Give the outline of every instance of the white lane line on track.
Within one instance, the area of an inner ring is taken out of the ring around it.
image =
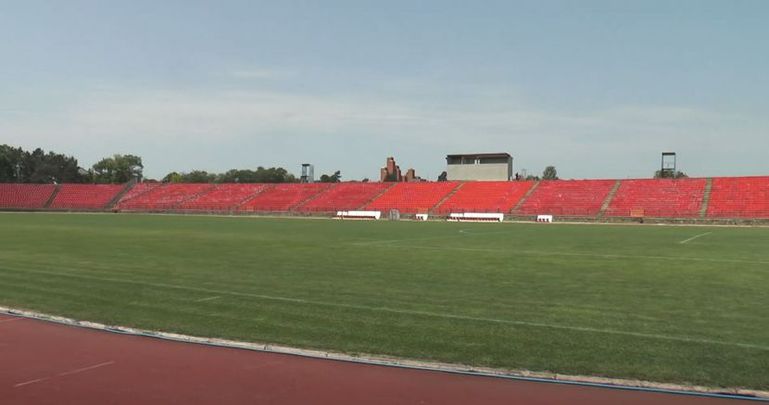
[[[696,239],[712,234],[712,232],[705,232],[707,233],[700,234],[690,238],[684,240],[679,242],[681,244],[685,244]]]
[[[205,302],[219,299],[222,297],[220,296],[211,296],[213,297],[202,298],[194,301],[197,302]]]
[[[13,388],[19,388],[24,386],[29,385],[47,380],[50,378],[48,377],[43,377],[45,378],[40,378],[24,382],[18,383],[13,386]]]
[[[105,362],[90,366],[59,373],[58,376],[65,376],[77,374],[88,371],[107,366],[114,364],[115,364],[115,361],[109,361]]]
[[[59,373],[56,377],[62,377],[76,374],[115,364],[115,361],[108,361],[105,362],[86,367],[71,370]],[[54,377],[48,376],[15,384],[12,388],[18,388],[52,379]]]
[[[119,283],[206,293],[259,299],[272,301],[287,302],[308,305],[313,305],[378,312],[382,312],[406,315],[491,323],[551,329],[636,337],[690,343],[738,347],[765,351],[769,351],[769,345],[761,345],[749,343],[725,341],[692,337],[658,334],[591,327],[576,326],[560,324],[499,319],[414,310],[404,310],[393,308],[329,302],[242,292],[212,289],[160,283],[155,283],[106,277],[98,277],[86,275],[34,270],[23,270],[24,272],[80,279]]]

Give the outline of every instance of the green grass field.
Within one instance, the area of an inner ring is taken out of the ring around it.
[[[505,368],[769,390],[769,228],[760,228],[387,222],[126,215],[0,214],[0,304],[92,321],[191,334],[348,352],[376,354]]]

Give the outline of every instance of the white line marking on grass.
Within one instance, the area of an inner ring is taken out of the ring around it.
[[[681,244],[685,244],[689,242],[699,238],[705,236],[712,234],[712,232],[705,232],[707,233],[700,234],[690,238],[684,240],[679,242]]]
[[[463,229],[458,231],[461,233],[465,235],[480,236],[488,235],[501,234],[510,234],[514,232],[510,230],[499,231],[487,232],[474,232],[470,229]]]
[[[392,246],[382,245],[383,248],[394,248],[406,250],[411,249],[418,249],[444,251],[461,251],[480,252],[507,253],[515,255],[526,255],[547,257],[548,256],[566,256],[589,257],[608,259],[640,259],[661,260],[684,261],[710,262],[715,263],[733,263],[756,264],[769,264],[769,261],[756,261],[736,259],[720,259],[680,256],[681,257],[665,256],[629,255],[607,254],[551,251],[532,251],[509,249],[476,248],[454,247],[426,246],[417,246],[413,245],[407,246]]]
[[[197,302],[203,302],[215,300],[221,298],[221,296],[211,296],[213,297],[202,298],[194,301]]]
[[[498,234],[509,234],[514,233],[510,230],[487,232],[471,232],[467,229],[458,230],[458,234],[454,234],[420,238],[409,238],[385,240],[361,241],[355,242],[351,242],[351,245],[358,246],[368,246],[387,245],[402,242],[418,242],[432,240],[450,239],[459,238],[466,236],[480,236]]]
[[[58,374],[58,376],[65,376],[77,374],[88,371],[107,366],[114,364],[115,364],[115,361],[107,361],[109,362],[105,362],[90,366],[82,368],[72,370],[64,372]]]
[[[454,234],[450,235],[445,235],[432,237],[418,238],[406,238],[400,239],[382,240],[364,241],[352,242],[351,244],[355,246],[363,246],[380,245],[384,245],[393,243],[404,242],[419,241],[432,240],[447,239],[460,237],[463,235],[457,235]]]
[[[24,382],[18,383],[13,386],[13,388],[19,388],[28,385],[44,381],[49,379],[49,377],[43,377],[45,378],[40,378]]]
[[[481,322],[554,329],[637,337],[680,342],[739,347],[743,348],[769,351],[769,346],[737,342],[731,342],[690,337],[647,333],[598,328],[513,320],[479,317],[413,310],[404,310],[386,307],[379,307],[329,302],[242,292],[202,288],[160,283],[155,283],[131,280],[55,272],[32,270],[23,270],[24,272],[72,278],[146,286],[233,296],[255,298],[265,300],[342,308],[407,315]]]

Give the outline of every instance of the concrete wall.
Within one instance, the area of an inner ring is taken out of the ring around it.
[[[512,164],[453,164],[447,165],[447,180],[483,180],[492,181],[490,180],[505,181],[509,180],[512,176]]]

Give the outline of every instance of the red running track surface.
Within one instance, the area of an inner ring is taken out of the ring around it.
[[[186,404],[439,404],[443,405],[462,404],[620,404],[624,405],[645,404],[664,405],[671,404],[737,404],[735,400],[522,381],[369,365],[167,341],[137,336],[122,335],[22,318],[0,315],[0,401],[3,405],[20,404]]]

